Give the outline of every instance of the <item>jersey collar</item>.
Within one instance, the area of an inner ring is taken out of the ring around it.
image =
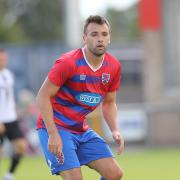
[[[88,61],[85,54],[85,47],[83,47],[82,50],[83,56],[87,64],[90,68],[91,70],[95,72],[99,70],[102,66],[104,61],[104,56],[103,54],[103,59],[100,65],[96,68],[93,67]]]

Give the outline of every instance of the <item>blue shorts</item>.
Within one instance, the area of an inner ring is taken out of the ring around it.
[[[59,130],[59,133],[61,137],[63,145],[64,162],[63,164],[59,162],[57,157],[55,155],[48,151],[47,146],[48,148],[48,134],[46,129],[38,129],[38,133],[41,144],[46,160],[47,163],[51,170],[52,175],[53,174],[58,174],[62,171],[69,170],[69,169],[78,168],[82,165],[86,165],[90,163],[92,161],[103,158],[112,157],[113,157],[113,155],[109,147],[104,140],[91,129],[89,129],[85,132],[82,134],[74,134],[65,130]]]

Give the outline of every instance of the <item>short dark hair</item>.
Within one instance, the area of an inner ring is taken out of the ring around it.
[[[87,28],[90,23],[95,23],[100,25],[105,24],[109,27],[110,30],[110,25],[107,19],[101,16],[97,15],[92,15],[88,17],[85,22],[84,26],[84,30],[83,31],[85,35]]]

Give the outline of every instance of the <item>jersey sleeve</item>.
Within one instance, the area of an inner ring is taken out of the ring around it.
[[[57,60],[52,68],[48,74],[48,79],[54,84],[60,87],[61,86],[71,77],[72,73],[72,65],[69,65],[71,64],[67,62],[69,61],[58,59],[60,60]]]
[[[122,64],[118,63],[118,67],[115,74],[114,73],[114,77],[111,84],[109,88],[109,92],[117,91],[119,89],[121,77],[121,65]]]

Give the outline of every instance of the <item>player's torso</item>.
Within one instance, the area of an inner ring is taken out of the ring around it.
[[[77,60],[77,66],[76,71],[72,78],[71,78],[66,82],[65,87],[69,87],[70,89],[74,90],[73,95],[74,99],[83,104],[94,107],[98,105],[103,99],[108,91],[109,87],[111,83],[111,73],[110,69],[105,66],[106,61],[104,59],[104,61],[100,67],[96,70],[89,67],[84,58]]]
[[[14,94],[13,89],[14,83],[13,76],[9,70],[5,69],[0,72],[0,113],[1,119],[5,120],[6,121],[11,121],[15,119],[16,119],[15,105],[14,98]]]
[[[11,74],[8,70],[4,69],[5,70],[0,71],[0,99],[1,97],[0,102],[4,102],[5,103],[9,101],[12,97],[13,93],[13,78]]]
[[[82,111],[80,111],[78,116],[84,118],[85,115],[92,111],[102,102],[112,83],[114,74],[113,67],[112,65],[106,57],[106,55],[104,59],[98,68],[94,69],[87,61],[84,57],[83,55],[76,58],[78,59],[73,60],[75,65],[74,71],[72,75],[65,83],[60,89],[57,95],[57,97],[55,103],[57,105],[57,101],[64,106],[60,108],[63,110],[66,105],[73,108],[78,110],[82,108]],[[66,111],[62,113],[67,113]],[[65,100],[64,102],[62,101]]]
[[[59,90],[55,96],[51,100],[52,105],[53,109],[54,120],[56,124],[62,127],[70,130],[74,132],[81,132],[86,131],[88,127],[85,120],[86,119],[86,115],[93,111],[103,100],[108,92],[112,90],[112,84],[114,84],[114,78],[117,73],[117,69],[118,65],[115,59],[109,55],[105,55],[103,60],[99,67],[95,69],[91,66],[85,57],[82,50],[80,49],[68,53],[63,56],[57,62],[56,60],[55,68],[49,73],[48,77],[51,81],[60,86]],[[42,117],[40,116],[38,124],[38,127],[43,127],[42,121]],[[56,76],[54,76],[55,72],[58,72]],[[61,83],[65,78],[66,80],[61,84]]]

